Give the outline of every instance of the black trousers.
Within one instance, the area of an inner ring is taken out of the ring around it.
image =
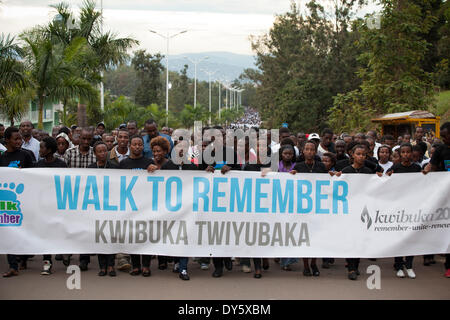
[[[21,255],[7,254],[7,259],[10,269],[14,269],[14,270],[18,271],[19,268],[18,267],[19,260],[26,261],[29,257],[29,255]]]
[[[229,258],[213,258],[213,264],[216,270],[222,270],[224,266],[225,260],[227,260],[227,262],[231,263],[231,258],[227,257]]]
[[[403,267],[406,267],[406,269],[412,269],[412,265],[414,257],[415,256],[407,256],[404,261],[403,257],[395,257],[395,260],[394,267],[396,271],[403,269]]]
[[[347,267],[349,272],[352,271],[357,271],[359,267],[360,259],[361,258],[347,258],[346,261],[348,265]]]
[[[151,259],[151,255],[129,255],[131,256],[132,266],[133,269],[141,269],[141,267],[146,268],[150,268]],[[142,258],[142,266],[141,263],[141,256]]]
[[[169,257],[167,256],[158,256],[158,263],[159,265],[166,264],[168,263]]]
[[[115,263],[115,254],[98,254],[98,260],[100,269],[107,269],[107,267],[114,267]]]
[[[80,254],[80,259],[79,257],[80,263],[83,261],[87,262],[85,263],[90,263],[90,255],[86,254]]]
[[[450,269],[450,254],[446,254],[445,267],[445,269]]]
[[[43,261],[47,260],[51,262],[49,263],[52,264],[52,256],[50,255],[43,255]]]

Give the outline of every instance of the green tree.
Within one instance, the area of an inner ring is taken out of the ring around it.
[[[300,14],[294,2],[290,11],[277,17],[269,33],[261,37],[253,37],[252,46],[257,55],[257,66],[260,70],[246,70],[242,78],[252,79],[256,88],[254,100],[262,118],[269,127],[277,127],[283,122],[289,122],[289,128],[305,130],[318,130],[327,125],[328,110],[333,104],[333,96],[343,91],[347,91],[356,88],[359,82],[355,74],[358,66],[354,61],[358,53],[353,47],[354,40],[358,38],[358,34],[354,29],[350,21],[355,12],[354,8],[363,5],[362,1],[348,0],[339,0],[334,2],[334,20],[331,19],[323,7],[315,0],[307,3],[308,15]]]
[[[16,86],[27,87],[29,83],[26,76],[24,65],[20,60],[23,55],[23,51],[18,44],[15,43],[15,38],[8,35],[1,34],[0,37],[0,91],[9,88],[15,88]]]
[[[364,132],[373,128],[373,124],[371,123],[371,119],[375,113],[375,110],[366,106],[364,98],[361,92],[357,90],[354,90],[345,94],[338,94],[334,99],[334,103],[333,107],[329,109],[330,115],[329,125],[337,132],[347,132],[351,133]]]
[[[34,90],[30,87],[25,88],[18,86],[14,88],[9,88],[1,91],[0,96],[0,112],[5,118],[9,120],[10,126],[14,126],[15,121],[20,121],[22,117],[28,113],[30,100],[34,97]]]
[[[402,0],[390,1],[382,0],[381,29],[368,29],[366,25],[361,25],[361,37],[360,44],[364,50],[359,59],[366,66],[360,70],[359,74],[363,81],[361,87],[362,92],[365,98],[366,105],[380,113],[393,112],[400,112],[412,110],[425,110],[433,104],[434,88],[432,73],[425,71],[423,67],[430,44],[424,38],[424,34],[428,33],[436,21],[436,17],[429,11],[424,15],[421,6],[429,0],[406,1]]]
[[[96,9],[96,2],[91,0],[84,0],[78,18],[72,12],[68,3],[62,2],[56,5],[51,6],[56,10],[56,14],[53,20],[47,26],[36,28],[36,31],[55,44],[60,44],[64,47],[70,46],[74,39],[83,38],[86,42],[86,49],[90,53],[83,56],[83,59],[75,61],[77,74],[84,79],[94,85],[98,85],[102,79],[102,73],[126,61],[128,57],[127,50],[140,42],[131,38],[117,38],[116,34],[110,31],[102,31],[102,15],[100,11]],[[70,97],[63,98],[64,110],[64,120],[66,112],[65,106]],[[85,103],[84,97],[80,96],[77,103]],[[96,107],[91,106],[91,110]]]
[[[172,86],[171,90],[169,92],[169,103],[174,106],[174,111],[177,113],[182,111],[185,105],[189,103],[190,99],[189,80],[187,73],[188,65],[184,65],[184,67],[179,74],[173,72],[169,75],[171,80]]]
[[[19,120],[28,110],[28,100],[32,95],[33,91],[23,63],[20,58],[23,56],[23,51],[15,42],[14,37],[6,36],[2,34],[0,37],[0,113],[10,121],[12,127],[14,124],[14,120]]]
[[[159,54],[154,55],[146,53],[146,50],[139,50],[134,53],[132,64],[137,73],[138,83],[136,88],[135,99],[136,103],[143,106],[154,103],[158,104],[161,100],[161,88],[162,90],[161,74],[164,69],[161,63],[163,56]]]
[[[84,39],[80,38],[74,39],[69,46],[64,47],[60,44],[54,44],[50,40],[31,34],[25,34],[21,36],[25,44],[25,49],[26,54],[25,63],[29,71],[29,75],[34,85],[39,109],[38,126],[39,130],[43,128],[43,108],[46,100],[55,101],[80,97],[93,102],[98,94],[88,81],[79,76],[75,68],[74,61],[84,54],[85,43]]]
[[[438,32],[438,40],[436,44],[436,53],[438,57],[437,70],[435,71],[436,77],[436,83],[441,87],[446,89],[450,89],[450,70],[449,66],[450,56],[450,1],[445,1],[441,6],[437,16],[439,20],[437,34]]]
[[[181,111],[180,116],[179,118],[182,125],[186,128],[190,128],[194,126],[194,122],[196,121],[200,121],[204,122],[208,121],[209,117],[209,113],[207,109],[198,103],[196,108],[195,108],[191,105],[185,105],[185,108]]]
[[[113,102],[105,105],[105,113],[104,122],[107,129],[110,130],[117,128],[121,124],[126,122],[131,114],[135,114],[135,110],[138,109],[136,105],[124,96],[121,96]]]
[[[132,66],[125,64],[120,64],[117,68],[113,68],[104,73],[104,84],[105,90],[109,91],[112,96],[118,97],[122,95],[128,97],[133,101],[135,101],[135,90],[137,83],[137,79],[136,72]]]

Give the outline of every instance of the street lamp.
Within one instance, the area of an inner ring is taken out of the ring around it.
[[[230,87],[230,96],[231,94],[230,101],[230,107],[232,110],[235,106],[235,89],[234,87]]]
[[[187,30],[182,31],[173,35],[169,35],[167,32],[167,36],[161,34],[153,30],[148,30],[152,33],[154,33],[160,36],[165,39],[166,39],[167,43],[166,60],[166,126],[168,126],[168,112],[169,92],[169,41],[170,39],[175,37],[176,36],[187,32]]]
[[[197,64],[198,64],[204,60],[208,59],[210,57],[206,56],[202,58],[197,60],[193,60],[186,56],[184,57],[189,61],[194,64],[194,108],[196,108],[196,92],[197,74]]]
[[[211,124],[211,111],[212,113],[211,106],[211,76],[215,74],[218,71],[214,71],[210,72],[205,70],[201,70],[208,75],[209,81],[209,127]]]
[[[242,107],[242,97],[241,93],[245,90],[243,89],[238,89],[237,92],[238,95],[237,96],[238,107]]]
[[[103,75],[103,71],[101,71],[100,74],[102,80],[100,83],[100,99],[102,113],[104,110],[104,92]],[[101,18],[100,31],[103,36],[103,0],[101,0]]]
[[[221,105],[222,107],[221,100],[221,94],[222,88],[221,90],[222,80],[219,80],[217,81],[219,85],[219,110],[218,108],[219,112],[219,116],[218,114],[219,122],[221,118]]]
[[[230,88],[229,85],[227,81],[222,81],[222,84],[225,89],[226,96],[225,99],[225,108],[228,109],[229,109],[231,94],[229,94],[228,90],[229,92]]]

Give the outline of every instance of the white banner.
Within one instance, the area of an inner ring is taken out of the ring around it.
[[[303,174],[271,173],[263,178],[259,172],[230,172],[225,175],[194,171],[160,171],[150,175],[146,171],[95,169],[24,169],[0,168],[0,254],[111,253],[133,253],[178,256],[295,257],[352,257],[371,258],[442,253],[450,253],[450,175],[446,172],[425,174],[415,173],[379,177],[375,175],[344,175],[335,178],[325,174]]]

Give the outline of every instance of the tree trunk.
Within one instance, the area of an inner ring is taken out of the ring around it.
[[[77,125],[80,127],[86,127],[87,125],[86,109],[86,105],[84,104],[80,104],[78,101],[77,116]]]
[[[39,100],[39,106],[38,123],[38,129],[42,130],[43,128],[43,113],[44,103],[44,99],[43,95],[40,95]]]
[[[63,102],[63,109],[62,122],[64,126],[67,126],[67,109],[66,111],[67,105],[66,107],[67,103],[67,102],[66,98]]]

